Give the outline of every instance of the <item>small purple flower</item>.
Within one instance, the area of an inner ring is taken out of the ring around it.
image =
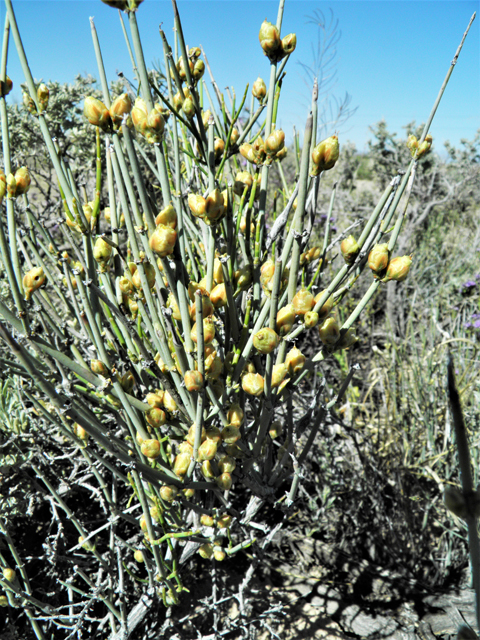
[[[479,328],[480,330],[480,320],[476,320],[473,324],[473,328],[478,330]]]
[[[477,286],[477,282],[473,281],[474,280],[469,280],[467,281],[461,285],[460,289],[460,293],[463,294],[468,294]]]
[[[464,324],[464,328],[469,329],[473,327],[471,326],[473,326],[471,322],[465,322]]]
[[[320,221],[324,222],[327,220],[328,216],[328,214],[324,213],[325,214],[321,214],[319,220],[320,218]],[[336,218],[332,216],[330,219],[330,222],[331,224],[335,222]]]

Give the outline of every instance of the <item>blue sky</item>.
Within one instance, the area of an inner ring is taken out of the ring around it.
[[[301,0],[286,0],[282,34],[297,33],[297,48],[289,61],[283,86],[278,121],[289,137],[293,126],[302,129],[308,111],[309,93],[300,61],[311,66],[318,37],[318,28],[308,20],[318,10],[329,20],[332,15],[342,33],[337,45],[336,81],[329,95],[341,98],[348,92],[357,111],[346,124],[337,128],[341,141],[352,140],[361,152],[371,136],[369,126],[382,119],[386,120],[390,130],[403,136],[402,126],[413,120],[421,122],[427,118],[471,15],[480,8],[478,1],[358,0],[338,0],[331,2],[313,2]],[[109,79],[114,79],[118,70],[132,79],[131,66],[120,25],[117,11],[96,0],[12,0],[33,76],[38,79],[71,82],[78,72],[98,76],[90,32],[89,16],[94,16]],[[203,45],[220,89],[233,85],[238,96],[261,75],[268,82],[269,64],[259,45],[258,32],[263,19],[276,22],[278,3],[267,0],[179,0],[178,5],[188,46]],[[479,15],[471,29],[431,129],[437,149],[440,153],[445,139],[457,145],[461,138],[472,139],[480,125],[480,76]],[[137,14],[147,64],[164,59],[158,29],[160,22],[173,45],[173,14],[170,0],[145,0]],[[8,72],[15,85],[11,98],[21,100],[19,85],[23,78],[12,40],[10,45]],[[2,2],[0,16],[4,21],[5,9]]]

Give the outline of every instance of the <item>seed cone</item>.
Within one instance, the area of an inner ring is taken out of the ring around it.
[[[97,359],[92,359],[90,365],[90,369],[91,367],[92,372],[103,377],[108,377],[109,373],[109,371],[106,365],[101,361]]]
[[[209,317],[203,320],[204,343],[207,344],[211,343],[214,339],[215,335],[215,327],[212,319]],[[197,323],[195,323],[192,328],[191,333],[191,337],[193,342],[197,343],[198,338],[197,337]]]
[[[222,439],[224,443],[228,445],[236,443],[241,437],[240,429],[232,425],[228,425],[222,429],[221,434]]]
[[[276,439],[280,437],[282,435],[283,431],[283,426],[281,422],[279,421],[275,421],[270,425],[269,434],[272,439]]]
[[[213,555],[214,553],[212,544],[208,543],[205,543],[199,547],[198,552],[201,557],[205,559],[210,559]]]
[[[111,120],[109,112],[103,102],[93,97],[86,97],[84,104],[84,115],[92,125],[97,126],[106,131],[108,130],[111,124]]]
[[[333,135],[319,143],[314,149],[312,153],[312,166],[310,175],[314,176],[318,176],[322,171],[326,171],[334,167],[339,157],[339,145],[337,136]]]
[[[272,353],[277,347],[279,343],[280,339],[276,332],[268,328],[264,328],[257,332],[253,338],[253,345],[258,352],[265,354]]]
[[[253,147],[250,143],[245,143],[239,146],[239,150],[242,156],[252,164],[256,164],[260,163],[260,159],[255,152]]]
[[[294,305],[292,303],[281,308],[277,313],[276,322],[276,329],[280,336],[283,336],[289,333],[293,326],[295,320],[296,314]]]
[[[19,196],[27,193],[30,187],[31,182],[31,178],[27,167],[21,166],[15,173],[15,184],[16,182],[15,196]]]
[[[360,251],[360,248],[354,236],[350,235],[343,240],[340,246],[342,254],[346,264],[352,265]]]
[[[265,54],[273,61],[276,57],[277,52],[280,48],[281,44],[280,36],[277,28],[271,23],[266,20],[262,23],[259,34],[260,44]]]
[[[304,324],[307,329],[309,329],[314,327],[318,324],[319,318],[319,314],[316,312],[312,311],[308,311],[304,316]]]
[[[9,197],[14,198],[16,195],[16,182],[14,174],[11,173],[6,176],[6,186],[7,192]]]
[[[311,311],[314,304],[314,297],[312,293],[306,289],[302,287],[292,299],[292,304],[294,308],[296,315],[304,316],[307,312]]]
[[[193,72],[193,76],[194,80],[198,82],[198,80],[202,78],[205,72],[205,64],[202,60],[198,59],[195,63],[194,65]]]
[[[335,350],[344,349],[348,348],[354,344],[359,340],[352,329],[348,329],[340,338],[335,344]]]
[[[216,478],[216,483],[218,487],[222,490],[227,491],[231,489],[233,483],[231,474],[226,472],[225,472]]]
[[[167,502],[173,502],[178,493],[178,489],[176,486],[172,485],[165,485],[160,488],[160,494],[161,498]]]
[[[176,229],[177,225],[177,214],[172,204],[170,204],[165,208],[157,215],[155,219],[155,223],[157,226],[161,224],[171,227],[172,229]]]
[[[229,409],[227,413],[227,417],[229,424],[233,426],[238,428],[243,424],[244,418],[244,412],[238,404],[232,404]]]
[[[166,414],[162,409],[157,407],[154,407],[148,411],[145,415],[146,420],[149,425],[155,428],[157,428],[165,424],[167,419]]]
[[[31,114],[35,114],[37,113],[37,109],[35,103],[31,97],[28,92],[23,92],[22,97],[23,103],[26,108]]]
[[[128,115],[132,110],[132,103],[130,98],[127,93],[123,93],[114,100],[109,110],[109,113],[114,125],[118,126],[122,124],[123,119],[124,115]]]
[[[222,548],[214,546],[214,557],[216,561],[222,561],[226,558],[226,554],[224,550]]]
[[[136,98],[135,103],[131,111],[132,122],[133,122],[135,128],[140,134],[144,135],[146,131],[147,127],[148,110],[147,106],[145,102],[142,98]]]
[[[260,101],[264,99],[267,93],[267,88],[264,80],[259,76],[252,86],[252,95]]]
[[[6,77],[5,81],[0,88],[0,94],[4,97],[8,95],[11,91],[13,87],[13,83],[11,79],[7,76]]]
[[[222,307],[227,305],[227,297],[225,284],[222,283],[215,286],[212,291],[210,295],[210,299],[215,309]]]
[[[206,210],[206,201],[201,195],[195,194],[190,194],[188,197],[188,205],[194,216],[202,218],[205,216]]]
[[[139,563],[144,563],[145,561],[144,555],[142,551],[138,549],[134,551],[134,559]]]
[[[340,334],[340,328],[337,322],[333,317],[328,317],[319,327],[319,333],[321,341],[327,346],[333,346],[339,340]]]
[[[418,148],[418,141],[415,135],[412,134],[408,136],[406,145],[409,150],[410,150],[412,157],[416,155],[415,154]]]
[[[260,374],[256,373],[248,373],[243,376],[242,381],[242,387],[245,392],[250,395],[257,396],[263,395],[264,387],[264,379]]]
[[[296,34],[292,33],[282,38],[281,45],[282,50],[284,55],[290,55],[295,50],[297,42]]]
[[[46,279],[44,272],[42,267],[35,267],[26,273],[23,278],[23,283],[25,294],[25,300],[30,300],[33,293],[45,283]]]
[[[142,442],[141,447],[142,454],[149,458],[156,458],[160,455],[161,449],[159,440],[153,439],[149,439]]]
[[[288,370],[288,373],[292,376],[298,373],[302,370],[304,365],[306,361],[306,357],[302,353],[297,347],[293,347],[287,354],[285,360],[285,364]]]
[[[281,129],[276,130],[267,137],[265,141],[265,148],[266,154],[270,157],[274,157],[284,148],[285,138],[285,134]]]
[[[163,258],[173,253],[174,248],[177,238],[177,234],[176,230],[163,224],[159,224],[150,238],[149,243],[150,247],[158,256]]]
[[[0,205],[3,200],[4,197],[7,192],[6,176],[0,169]]]
[[[207,438],[200,446],[198,450],[198,461],[202,462],[206,460],[212,460],[215,456],[217,452],[217,443]]]
[[[274,366],[272,372],[272,376],[271,385],[273,389],[279,387],[284,380],[288,373],[288,366],[284,363],[280,363],[275,365]]]
[[[417,158],[421,157],[429,152],[432,145],[433,139],[432,137],[429,133],[425,138],[424,142],[419,145],[418,147]]]
[[[385,276],[382,280],[382,282],[387,282],[391,280],[401,282],[405,280],[409,272],[412,261],[412,256],[403,256],[394,258],[389,262]]]
[[[368,259],[368,265],[373,272],[375,277],[380,278],[384,275],[388,266],[389,261],[390,257],[390,252],[388,248],[388,243],[381,244],[376,244],[373,248],[369,254]]]
[[[3,576],[8,582],[14,582],[16,578],[16,573],[13,569],[6,567],[2,570]]]
[[[200,391],[203,387],[203,378],[202,374],[198,371],[189,370],[185,374],[184,379],[185,385],[188,391],[192,392],[196,392]]]
[[[173,469],[174,472],[177,476],[182,477],[186,474],[190,464],[191,459],[191,455],[188,453],[179,453],[175,458]]]
[[[40,113],[46,110],[48,106],[49,98],[49,90],[47,86],[42,82],[37,89],[37,97],[40,109]]]
[[[105,266],[108,262],[112,255],[113,249],[111,245],[106,242],[103,238],[99,237],[96,241],[93,250],[93,254],[94,258],[101,266]]]
[[[214,525],[214,520],[212,516],[205,514],[203,514],[200,519],[200,523],[204,526],[209,527],[213,527]]]
[[[246,172],[240,172],[236,175],[233,189],[235,194],[239,196],[243,194],[245,187],[250,188],[253,183],[253,177],[250,173]]]

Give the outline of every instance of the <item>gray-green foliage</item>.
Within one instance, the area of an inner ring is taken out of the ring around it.
[[[85,77],[78,75],[73,84],[51,81],[47,83],[50,93],[48,109],[44,114],[52,135],[57,140],[60,153],[68,163],[76,177],[85,175],[85,169],[94,166],[92,155],[95,143],[94,131],[87,124],[83,116],[83,100],[86,95],[102,96],[100,91],[95,88],[95,79],[90,76]],[[31,171],[33,181],[38,193],[38,198],[49,206],[58,201],[58,188],[56,178],[52,168],[48,152],[35,115],[29,112],[24,102],[8,107],[9,129],[11,146],[13,153],[12,160],[15,166],[27,164]],[[22,85],[22,90],[26,91],[26,85]]]

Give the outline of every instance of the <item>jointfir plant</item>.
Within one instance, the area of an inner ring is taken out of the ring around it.
[[[75,542],[65,534],[66,554],[87,554],[89,571],[72,562],[69,580],[59,580],[64,606],[54,607],[30,588],[28,565],[19,557],[7,517],[0,515],[0,528],[7,550],[0,550],[2,604],[23,607],[38,638],[46,638],[52,626],[66,637],[86,625],[97,631],[106,615],[112,633],[131,633],[155,598],[170,607],[183,596],[182,568],[195,552],[212,562],[213,585],[216,563],[269,542],[277,530],[261,531],[253,520],[260,509],[278,499],[289,507],[297,496],[303,465],[322,422],[342,397],[355,370],[351,369],[334,399],[329,399],[319,376],[308,379],[334,353],[356,343],[355,324],[372,296],[386,281],[407,279],[412,256],[395,256],[418,161],[431,149],[430,125],[461,48],[462,40],[420,139],[409,139],[412,162],[391,180],[360,233],[345,232],[337,241],[345,263],[331,277],[326,269],[333,247],[327,222],[322,247],[311,244],[322,173],[333,170],[341,152],[337,134],[317,142],[317,88],[315,84],[301,149],[287,150],[284,132],[276,126],[284,69],[296,47],[296,34],[282,35],[283,0],[275,23],[262,23],[258,42],[270,62],[270,81],[255,80],[247,109],[248,86],[240,99],[220,93],[203,49],[187,48],[175,0],[175,56],[164,31],[160,30],[166,74],[166,91],[147,70],[136,17],[140,1],[104,1],[125,12],[130,34],[119,16],[133,64],[134,81],[121,93],[112,96],[104,68],[100,42],[92,19],[92,35],[103,98],[85,95],[84,115],[96,133],[94,190],[77,181],[47,123],[49,89],[33,82],[11,0],[6,0],[7,13],[0,71],[2,135],[4,171],[0,176],[0,249],[13,300],[0,300],[0,336],[12,355],[7,364],[23,381],[21,395],[34,421],[69,444],[96,483],[106,522],[88,527],[68,505],[43,462],[34,458],[30,467],[55,504],[57,518],[77,530]],[[64,217],[57,230],[45,223],[40,211],[29,202],[30,168],[12,166],[5,98],[12,84],[7,75],[7,51],[11,33],[25,74],[28,107],[43,136],[58,183]],[[372,281],[364,297],[342,324],[337,310],[360,277]],[[299,170],[295,183],[288,185],[281,164],[287,153],[295,154]],[[304,416],[292,415],[307,384],[313,391],[311,407]],[[282,177],[283,193],[271,194],[268,180],[274,165]],[[102,613],[87,614],[90,602],[100,603]],[[74,609],[80,606],[86,611],[79,623]],[[302,347],[308,334],[315,351]],[[142,579],[131,561],[146,568]],[[135,584],[136,608],[128,591]],[[336,201],[332,191],[329,218]],[[212,95],[204,74],[211,76]]]

